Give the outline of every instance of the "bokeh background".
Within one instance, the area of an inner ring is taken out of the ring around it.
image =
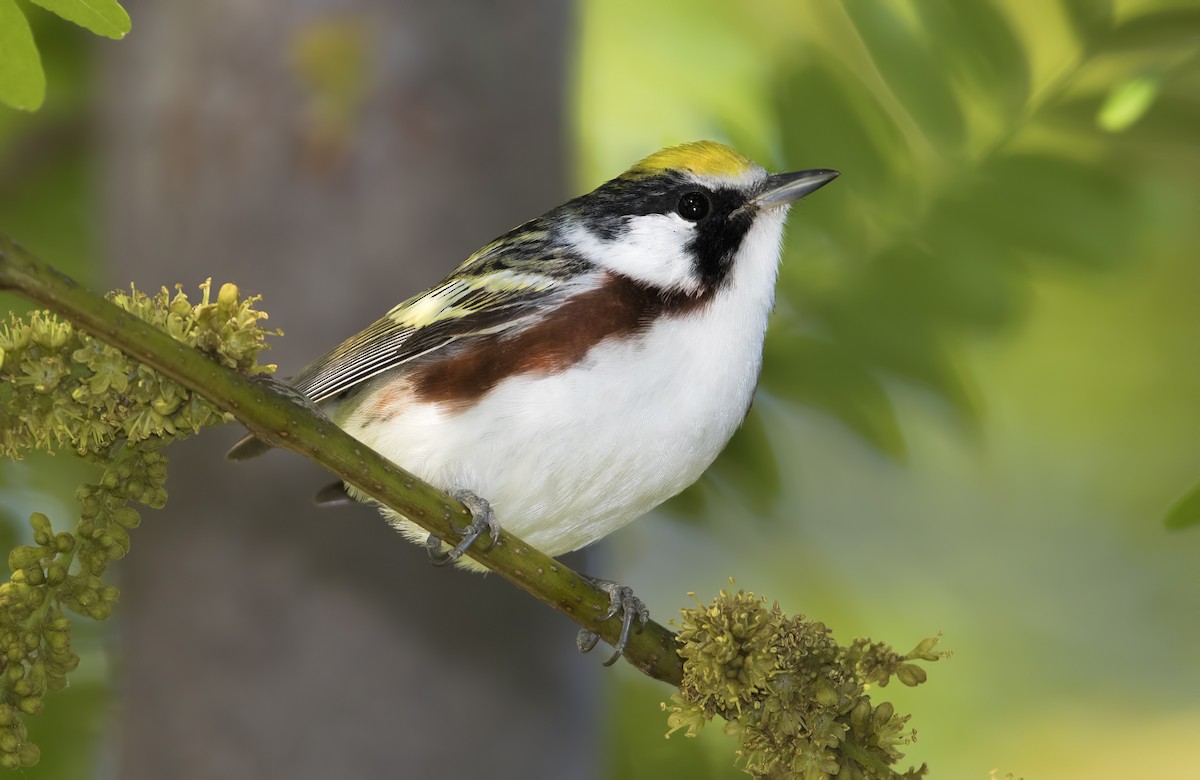
[[[428,4],[360,0],[128,2],[134,32],[122,43],[98,42],[31,7],[49,83],[47,105],[34,116],[0,111],[0,228],[93,286],[194,284],[211,275],[263,293],[274,324],[286,332],[271,356],[286,374],[438,276],[497,233],[611,177],[656,147],[702,137],[727,141],[772,169],[836,167],[844,176],[793,211],[760,394],[746,426],[701,484],[571,563],[634,586],[659,619],[735,583],[828,623],[842,639],[865,634],[903,649],[938,631],[953,656],[933,666],[926,686],[878,692],[912,714],[918,737],[907,756],[944,778],[1189,777],[1200,761],[1200,529],[1168,529],[1162,518],[1200,475],[1200,3],[1156,0],[744,2],[551,2]],[[306,498],[324,476],[285,454],[234,468],[219,459],[234,430],[207,433],[175,455],[169,508],[148,515],[118,573],[124,596],[110,625],[76,627],[84,660],[72,686],[30,724],[45,758],[29,777],[467,776],[617,778],[733,778],[732,742],[716,725],[696,739],[663,739],[665,688],[627,668],[600,671],[598,658],[573,656],[571,625],[493,579],[436,571],[365,509],[314,513]],[[80,468],[60,456],[0,468],[0,504],[11,543],[33,509],[69,519]]]

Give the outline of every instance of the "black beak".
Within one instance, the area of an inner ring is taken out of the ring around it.
[[[764,190],[747,204],[762,209],[787,205],[815,191],[832,181],[840,175],[839,171],[828,169],[813,169],[796,172],[774,174],[767,177]]]

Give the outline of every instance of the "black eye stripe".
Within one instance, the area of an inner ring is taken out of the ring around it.
[[[739,248],[753,221],[752,215],[745,212],[732,216],[734,212],[746,203],[747,194],[731,189],[717,189],[708,193],[711,205],[711,216],[696,223],[695,232],[688,247],[696,261],[696,271],[707,286],[712,287],[720,285],[727,277]]]
[[[566,204],[562,208],[601,224],[602,229],[614,227],[613,222],[622,221],[624,217],[676,213],[682,198],[689,193],[700,193],[709,199],[711,214],[719,214],[729,200],[744,201],[745,194],[731,188],[710,189],[679,173],[669,172],[658,176],[636,179],[615,179],[605,183],[591,193]]]
[[[603,241],[619,241],[631,227],[633,218],[657,214],[677,216],[689,221],[695,231],[687,247],[695,262],[695,272],[705,286],[710,289],[720,285],[727,277],[738,249],[752,219],[749,214],[731,215],[745,203],[750,194],[743,189],[726,186],[711,189],[680,173],[668,172],[662,175],[633,179],[616,179],[606,183],[590,194],[560,207],[574,219],[582,219],[590,231]],[[700,197],[701,201],[692,201],[691,195]]]

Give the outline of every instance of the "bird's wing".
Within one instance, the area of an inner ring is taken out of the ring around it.
[[[379,374],[465,338],[519,329],[532,322],[540,313],[589,286],[590,274],[567,273],[563,264],[551,262],[538,271],[516,270],[507,267],[471,265],[469,261],[442,283],[400,304],[383,317],[304,369],[289,383],[312,401],[319,403]]]

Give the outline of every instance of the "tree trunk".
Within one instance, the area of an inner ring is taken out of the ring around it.
[[[444,274],[479,245],[565,199],[565,79],[571,7],[553,0],[500,4],[370,0],[159,2],[128,2],[135,30],[121,45],[104,47],[103,180],[111,282],[149,290],[179,281],[190,288],[209,275],[265,296],[272,323],[287,333],[270,356],[285,376]],[[315,467],[283,452],[238,465],[221,456],[239,432],[230,428],[172,449],[169,508],[147,516],[121,572],[119,703],[120,738],[114,775],[123,778],[404,777],[592,777],[595,772],[597,658],[576,656],[571,624],[496,579],[431,568],[423,550],[405,543],[368,507],[314,510],[309,497],[330,478]]]

